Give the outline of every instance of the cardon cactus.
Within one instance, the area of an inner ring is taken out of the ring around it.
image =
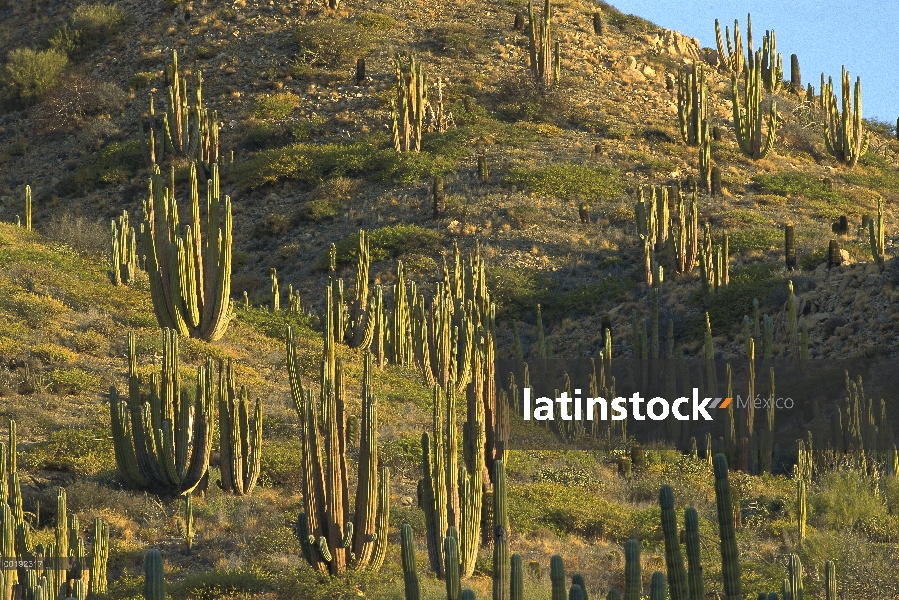
[[[668,592],[664,575],[661,571],[657,571],[653,573],[651,580],[650,594],[649,599],[652,600],[668,600]]]
[[[666,484],[661,487],[659,494],[659,503],[661,510],[661,523],[664,537],[666,566],[668,574],[668,582],[672,600],[689,600],[688,578],[680,546],[676,514],[674,508],[674,497],[672,488]]]
[[[833,561],[825,561],[825,600],[837,600],[837,587],[835,565]]]
[[[719,453],[713,458],[713,465],[715,480],[715,488],[720,540],[720,548],[722,560],[722,576],[724,587],[724,600],[743,600],[740,571],[739,554],[735,532],[733,514],[733,506],[729,481],[727,460],[724,455]]]
[[[506,505],[506,479],[503,461],[497,459],[493,466],[493,475],[494,487],[493,494],[494,508],[493,512],[494,522],[493,589],[493,600],[506,600],[509,589],[509,522]]]
[[[159,550],[154,548],[149,550],[146,555],[144,569],[145,573],[144,594],[145,600],[165,600],[165,590],[166,586],[164,576],[164,569],[163,560]]]
[[[220,198],[217,166],[213,166],[212,177],[207,183],[207,199],[205,215],[205,240],[202,235],[196,165],[191,165],[191,221],[181,234],[177,204],[174,195],[174,173],[173,169],[171,187],[164,186],[158,166],[151,180],[149,200],[145,203],[145,220],[143,226],[142,242],[154,310],[161,327],[174,329],[181,335],[212,341],[220,339],[224,334],[230,319],[230,296],[232,231],[231,202],[229,197]]]
[[[691,146],[700,145],[703,124],[707,122],[708,93],[705,83],[705,75],[703,67],[695,60],[691,69],[683,68],[678,72],[677,89],[678,117],[683,142]]]
[[[743,45],[739,29],[738,21],[735,18],[734,25],[734,33],[732,41],[729,29],[725,28],[727,47],[725,52],[724,42],[722,38],[719,21],[716,18],[715,23],[716,40],[719,59],[719,63],[727,70],[738,75],[742,73],[745,67],[745,59],[743,53]],[[749,30],[751,39],[751,22],[750,20]]]
[[[91,595],[100,595],[107,593],[107,566],[109,554],[109,525],[103,521],[99,517],[94,519],[94,535],[89,568],[89,591]]]
[[[249,392],[245,386],[241,388],[239,396],[235,390],[234,371],[230,359],[224,373],[224,385],[220,382],[221,394],[219,398],[220,463],[221,479],[218,483],[224,491],[240,496],[250,494],[255,486],[260,473],[262,446],[262,402],[257,398],[251,422],[249,411]]]
[[[885,245],[884,216],[883,201],[882,197],[878,194],[878,208],[876,220],[872,218],[868,220],[870,247],[873,259],[877,264],[883,266],[885,259]]]
[[[404,580],[405,600],[419,600],[420,596],[420,586],[417,571],[414,547],[413,532],[410,524],[406,523],[402,525],[401,534],[401,551],[402,565]]]
[[[530,68],[537,87],[544,90],[548,90],[558,83],[560,58],[558,42],[552,44],[551,25],[551,9],[549,0],[545,0],[543,12],[541,20],[535,19],[532,2],[529,0],[528,7],[529,26],[528,31],[530,47]]]
[[[456,421],[456,397],[453,391],[444,392],[440,386],[435,386],[432,435],[425,433],[422,437],[422,461],[423,477],[419,483],[419,505],[424,509],[429,555],[432,569],[440,579],[445,575],[443,568],[445,562],[442,553],[449,527],[459,534],[458,540],[462,577],[469,577],[473,573],[479,544],[482,511],[484,459],[483,448],[484,434],[482,405],[478,402],[468,402],[468,420],[465,425],[466,433],[463,446],[463,466],[457,463],[459,443]]]
[[[25,190],[25,228],[28,232],[32,230],[32,191],[30,185],[26,185]]]
[[[314,397],[312,390],[304,387],[300,378],[300,367],[291,327],[287,331],[287,352],[288,372],[292,395],[300,421],[302,487],[304,491],[304,505],[298,521],[298,531],[305,558],[315,570],[334,575],[344,572],[348,567],[360,570],[378,570],[386,553],[389,516],[389,473],[386,467],[378,468],[377,403],[371,387],[371,355],[366,353],[363,366],[361,436],[359,446],[358,471],[355,510],[351,520],[349,512],[350,496],[347,470],[345,396],[343,368],[335,353],[334,327],[329,313],[326,317],[324,351],[321,366],[318,398]]]
[[[798,542],[801,547],[804,540],[806,527],[807,516],[806,483],[803,479],[798,479],[797,484],[797,530]]]
[[[460,562],[458,538],[454,527],[449,527],[444,541],[444,550],[445,564],[444,568],[447,596],[447,600],[459,600],[461,591]]]
[[[523,583],[523,562],[520,554],[516,553],[511,556],[510,563],[510,591],[509,600],[524,600]]]
[[[215,403],[214,370],[211,358],[207,359],[206,365],[198,368],[194,394],[181,385],[178,355],[178,334],[170,329],[163,329],[163,353],[161,371],[151,375],[149,393],[141,394],[141,380],[138,376],[134,333],[128,333],[129,369],[128,399],[120,397],[116,387],[111,387],[109,393],[113,440],[118,470],[130,485],[164,496],[182,496],[196,488],[207,473],[213,435]]]
[[[795,554],[791,554],[788,565],[789,579],[788,578],[790,592],[792,600],[803,600],[802,566],[799,557]]]
[[[700,539],[699,534],[699,521],[698,514],[695,508],[689,507],[685,509],[684,517],[686,549],[687,559],[689,568],[688,573],[688,580],[690,596],[693,599],[704,599],[706,596],[704,582],[702,575]]]
[[[550,568],[551,592],[551,600],[567,600],[566,587],[566,579],[563,558],[557,554],[551,557]]]
[[[135,230],[129,223],[128,211],[123,211],[122,217],[110,220],[111,230],[111,249],[112,249],[109,275],[111,282],[115,285],[130,285],[134,280],[135,273],[138,267]]]
[[[629,539],[625,545],[625,588],[623,600],[639,600],[642,596],[642,570],[640,556],[640,549],[639,542],[635,539]]]
[[[764,116],[762,109],[762,77],[761,56],[759,51],[756,55],[755,64],[750,66],[745,78],[745,94],[741,97],[738,84],[738,78],[736,73],[731,73],[732,89],[733,115],[736,137],[741,151],[747,156],[755,160],[766,157],[774,147],[776,134],[777,114],[776,103],[772,98],[769,111],[767,131],[763,143],[762,127]]]
[[[188,493],[183,501],[182,516],[178,526],[180,535],[185,542],[185,546],[188,553],[192,550],[194,537],[194,522],[193,511],[192,494]]]
[[[867,152],[870,139],[870,132],[866,131],[862,117],[860,76],[852,87],[849,73],[843,66],[842,71],[842,108],[838,108],[836,95],[832,92],[832,79],[824,89],[822,85],[822,102],[826,118],[825,127],[825,144],[828,151],[839,161],[852,168],[857,164],[859,158]]]
[[[394,148],[397,153],[414,151],[419,152],[421,148],[421,136],[424,129],[424,118],[428,102],[427,93],[427,77],[416,57],[412,55],[407,73],[400,60],[396,59],[395,64],[397,81],[396,86],[396,99],[391,100],[393,138],[394,142]]]
[[[576,587],[580,587],[581,596],[584,600],[588,600],[587,586],[583,577],[580,573],[575,573],[572,578],[572,590]]]

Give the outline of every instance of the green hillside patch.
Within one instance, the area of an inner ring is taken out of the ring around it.
[[[572,163],[562,163],[539,168],[512,168],[504,181],[505,185],[523,188],[540,196],[562,198],[577,198],[590,201],[607,200],[614,198],[624,191],[617,171],[609,169],[598,169]]]
[[[400,224],[383,227],[367,232],[370,248],[370,258],[373,263],[391,258],[397,258],[406,253],[438,252],[443,242],[443,237],[441,233],[412,224]],[[358,257],[359,235],[357,231],[337,243],[337,264],[355,264]]]

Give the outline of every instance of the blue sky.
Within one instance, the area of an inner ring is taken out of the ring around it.
[[[842,64],[846,66],[853,80],[859,75],[862,81],[863,114],[864,118],[876,118],[894,124],[899,116],[899,0],[734,0],[697,2],[682,0],[607,0],[623,12],[643,17],[664,28],[677,30],[691,37],[697,38],[703,47],[715,47],[714,19],[720,19],[723,36],[725,24],[732,29],[734,19],[738,18],[745,45],[745,28],[747,13],[752,13],[754,46],[758,48],[766,29],[775,29],[778,51],[783,54],[785,78],[789,80],[789,57],[793,52],[798,55],[804,85],[811,82],[818,91],[821,72],[833,77],[838,90]]]

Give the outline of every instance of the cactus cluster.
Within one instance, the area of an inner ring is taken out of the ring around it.
[[[220,381],[218,406],[220,445],[220,464],[221,480],[217,483],[223,490],[238,496],[249,495],[254,488],[260,474],[262,450],[262,401],[257,398],[251,421],[249,395],[247,387],[243,386],[237,395],[232,364],[229,360],[226,370],[221,374],[224,382]]]
[[[852,86],[849,72],[843,66],[842,71],[842,104],[838,107],[838,101],[833,89],[833,84],[831,78],[825,86],[822,73],[821,106],[826,118],[824,135],[826,148],[837,160],[852,168],[857,164],[859,158],[867,152],[870,139],[870,132],[866,130],[862,117],[862,104],[860,76]]]
[[[700,232],[698,222],[697,190],[694,186],[689,204],[685,200],[685,194],[679,185],[677,188],[671,187],[650,188],[648,195],[642,188],[635,209],[635,217],[638,236],[643,247],[643,259],[647,285],[656,285],[661,282],[662,267],[657,258],[657,253],[667,249],[667,253],[671,260],[671,265],[675,273],[690,273],[695,267],[698,255]],[[677,197],[676,213],[671,210],[671,196]]]
[[[65,489],[59,488],[57,495],[56,521],[54,535],[48,543],[34,545],[32,526],[25,521],[21,493],[15,459],[16,445],[15,422],[9,421],[9,445],[0,442],[0,557],[23,562],[17,569],[0,569],[0,598],[85,598],[88,592],[95,597],[107,592],[107,572],[109,528],[99,517],[94,520],[94,537],[90,553],[86,550],[77,515],[67,513]],[[34,562],[34,568],[23,566],[28,562]]]
[[[398,58],[395,62],[396,72],[396,98],[391,101],[391,113],[394,148],[397,153],[413,151],[419,152],[421,148],[421,137],[424,130],[424,121],[428,101],[427,96],[427,76],[416,57],[412,55],[407,72]]]
[[[700,269],[704,292],[707,298],[711,293],[717,293],[719,289],[726,287],[729,283],[729,241],[727,231],[723,232],[720,244],[714,244],[710,223],[706,223],[702,247],[700,253]]]
[[[139,266],[137,255],[137,246],[135,230],[129,223],[128,211],[124,211],[119,218],[110,220],[111,234],[111,260],[109,274],[111,282],[115,285],[128,285],[135,281],[135,274]]]
[[[768,114],[767,132],[763,137],[762,128],[764,120],[764,112],[762,108],[762,92],[763,70],[759,59],[749,66],[745,78],[745,90],[741,97],[738,82],[738,77],[736,73],[731,73],[733,112],[733,117],[737,141],[742,152],[747,156],[755,160],[766,157],[773,149],[776,136],[777,114],[776,103],[772,98]]]
[[[346,396],[342,363],[336,356],[335,327],[329,313],[326,317],[323,359],[321,363],[318,394],[301,383],[299,362],[291,328],[287,329],[287,364],[292,396],[300,421],[302,449],[302,463],[303,511],[298,518],[298,533],[305,559],[316,570],[334,575],[351,568],[361,570],[378,570],[386,555],[389,514],[389,471],[378,463],[377,402],[371,387],[371,354],[365,354],[362,384],[362,409],[355,510],[350,516],[350,492],[347,469]]]
[[[376,288],[375,293],[371,293],[369,283],[370,255],[370,244],[368,236],[364,230],[359,230],[358,241],[356,275],[353,296],[347,305],[344,299],[344,281],[336,276],[336,246],[331,246],[332,264],[329,275],[328,310],[335,328],[335,341],[342,343],[354,348],[369,349],[374,338],[377,321],[383,317],[383,301],[380,287]]]
[[[532,1],[528,1],[528,11],[529,25],[528,30],[530,54],[530,69],[538,90],[545,91],[559,83],[561,68],[559,41],[553,43],[551,31],[551,11],[550,0],[545,0],[544,7],[541,19],[535,18]]]
[[[690,69],[684,67],[678,72],[677,89],[678,116],[682,140],[688,145],[695,146],[700,144],[707,119],[708,109],[708,91],[705,81],[704,67],[695,61]]]
[[[196,163],[190,168],[191,188],[190,199],[191,219],[182,233],[179,224],[178,206],[175,197],[174,167],[172,171],[170,187],[165,187],[158,166],[151,180],[149,197],[144,207],[145,219],[142,230],[142,244],[154,308],[160,327],[173,329],[181,335],[213,341],[223,337],[230,319],[230,303],[232,231],[231,202],[229,196],[220,197],[218,167],[213,165],[212,176],[207,182],[207,198],[205,216],[205,227],[201,227],[201,218]]]
[[[198,487],[207,474],[212,445],[216,397],[222,397],[221,379],[216,393],[213,360],[208,357],[205,366],[198,367],[194,392],[181,384],[178,351],[178,334],[170,329],[163,329],[163,353],[161,370],[150,375],[149,390],[142,393],[140,379],[137,374],[137,359],[133,331],[128,338],[129,364],[128,397],[123,399],[114,385],[109,392],[113,440],[117,466],[120,473],[130,485],[164,496],[183,496]]]
[[[202,71],[197,71],[195,99],[192,105],[189,99],[188,85],[179,72],[177,51],[173,51],[172,62],[166,65],[166,76],[168,96],[168,105],[162,116],[161,131],[157,132],[156,114],[153,97],[150,98],[149,113],[149,126],[147,130],[142,117],[137,120],[142,139],[145,159],[151,167],[161,164],[166,153],[184,157],[197,164],[209,175],[213,166],[219,163],[219,133],[218,112],[204,107],[202,96]]]
[[[443,552],[450,527],[459,537],[457,543],[462,577],[469,577],[474,571],[480,539],[485,461],[484,448],[486,441],[483,405],[475,395],[469,394],[467,405],[467,420],[464,426],[462,454],[464,464],[458,464],[459,437],[456,422],[456,396],[451,386],[446,392],[438,385],[434,385],[433,423],[432,434],[422,434],[422,464],[423,476],[418,485],[419,504],[424,512],[428,535],[427,540],[431,568],[439,578],[449,577],[444,566],[450,562]]]

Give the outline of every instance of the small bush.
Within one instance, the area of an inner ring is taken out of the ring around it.
[[[298,96],[290,92],[284,92],[278,94],[260,99],[255,104],[251,112],[251,117],[259,119],[268,119],[279,120],[288,116],[299,106],[300,100]]]
[[[120,114],[124,109],[126,98],[125,92],[112,83],[100,82],[92,78],[79,75],[66,74],[61,77],[58,85],[46,95],[42,101],[32,109],[32,119],[38,132],[42,134],[67,133],[82,126],[87,117],[106,114],[111,115]]]
[[[103,184],[126,183],[143,167],[144,160],[139,140],[125,142],[114,142],[90,157],[80,166],[76,172],[60,182],[59,189],[62,194],[71,195],[87,194]]]
[[[290,230],[291,222],[288,217],[281,213],[270,213],[258,222],[253,231],[255,237],[281,236],[286,234]]]
[[[299,220],[312,223],[329,220],[334,220],[341,212],[341,206],[340,201],[324,199],[314,199],[307,201],[298,212],[297,216]]]
[[[79,61],[86,59],[95,49],[108,42],[114,36],[128,26],[132,20],[130,16],[116,5],[107,5],[99,4],[82,4],[76,8],[71,18],[70,23],[61,27],[50,37],[49,42],[51,48],[64,53],[74,60]]]
[[[331,19],[304,24],[298,27],[295,32],[295,39],[299,47],[299,54],[303,55],[308,63],[333,68],[354,61],[357,57],[366,55],[377,40],[371,29],[366,28],[355,22],[332,20]]]
[[[514,226],[519,229],[527,226],[545,223],[547,216],[545,212],[540,208],[532,204],[524,204],[512,207],[507,210],[508,216]]]
[[[458,58],[463,57],[473,57],[482,53],[487,47],[487,42],[485,38],[483,29],[464,23],[453,23],[445,25],[439,25],[430,31],[426,44],[428,48],[441,55]]]
[[[68,363],[73,362],[76,358],[76,354],[67,348],[53,343],[44,343],[33,346],[31,351],[33,356],[39,358],[43,361],[49,363]]]
[[[536,305],[545,303],[549,298],[553,285],[553,280],[534,269],[522,268],[496,267],[488,267],[487,274],[487,281],[491,296],[497,306],[497,314],[514,318],[519,317],[522,313],[536,309]]]
[[[766,264],[755,264],[733,269],[728,286],[720,289],[710,299],[707,307],[713,332],[729,331],[742,322],[743,315],[753,315],[753,299],[757,299],[762,303],[761,310],[764,312],[767,299],[781,288],[786,287],[786,282],[778,272],[778,265]],[[694,329],[694,335],[698,338],[705,330],[704,317]]]
[[[820,490],[810,498],[814,512],[822,517],[828,527],[840,530],[854,527],[865,521],[869,521],[885,516],[886,510],[877,493],[876,483],[872,484],[871,480],[862,473],[856,472],[834,472],[824,475],[820,484]]]
[[[396,21],[391,17],[385,14],[372,12],[365,12],[355,18],[355,23],[364,28],[380,31],[385,31],[391,29],[396,25]]]
[[[101,381],[98,375],[76,368],[70,369],[53,369],[48,375],[51,389],[55,392],[59,394],[77,395],[83,393],[99,391]]]
[[[372,263],[391,258],[396,258],[405,253],[418,252],[435,252],[439,250],[443,241],[443,234],[412,224],[403,224],[383,227],[369,232],[370,255]],[[359,242],[359,233],[353,233],[337,244],[337,260],[339,264],[354,264],[357,259]]]
[[[562,163],[540,168],[516,168],[511,170],[505,180],[505,184],[526,188],[539,196],[563,198],[581,198],[588,201],[607,200],[614,198],[623,192],[623,186],[614,171],[597,169],[571,163]]]
[[[756,175],[753,180],[763,194],[771,194],[784,196],[799,195],[812,199],[824,200],[834,204],[842,204],[845,199],[838,192],[829,190],[823,181],[816,176],[808,173],[796,172],[785,172],[781,173]]]
[[[65,54],[52,50],[35,51],[29,48],[19,48],[11,51],[8,55],[5,70],[5,78],[14,100],[29,104],[36,102],[56,84],[60,75],[65,68],[68,61]]]
[[[548,318],[557,319],[596,315],[602,309],[608,309],[614,303],[623,301],[625,293],[637,285],[637,281],[620,277],[607,277],[596,283],[591,284],[562,293],[556,293],[543,304],[543,315]]]
[[[41,231],[48,239],[65,245],[82,254],[97,256],[105,256],[109,251],[109,227],[101,222],[68,212],[52,216],[46,226]]]
[[[107,439],[109,435],[108,431],[88,429],[63,429],[51,433],[49,440],[35,443],[26,450],[24,462],[30,470],[34,471],[51,469],[71,472],[81,475],[94,476],[104,471],[115,468],[115,460],[112,445]]]

